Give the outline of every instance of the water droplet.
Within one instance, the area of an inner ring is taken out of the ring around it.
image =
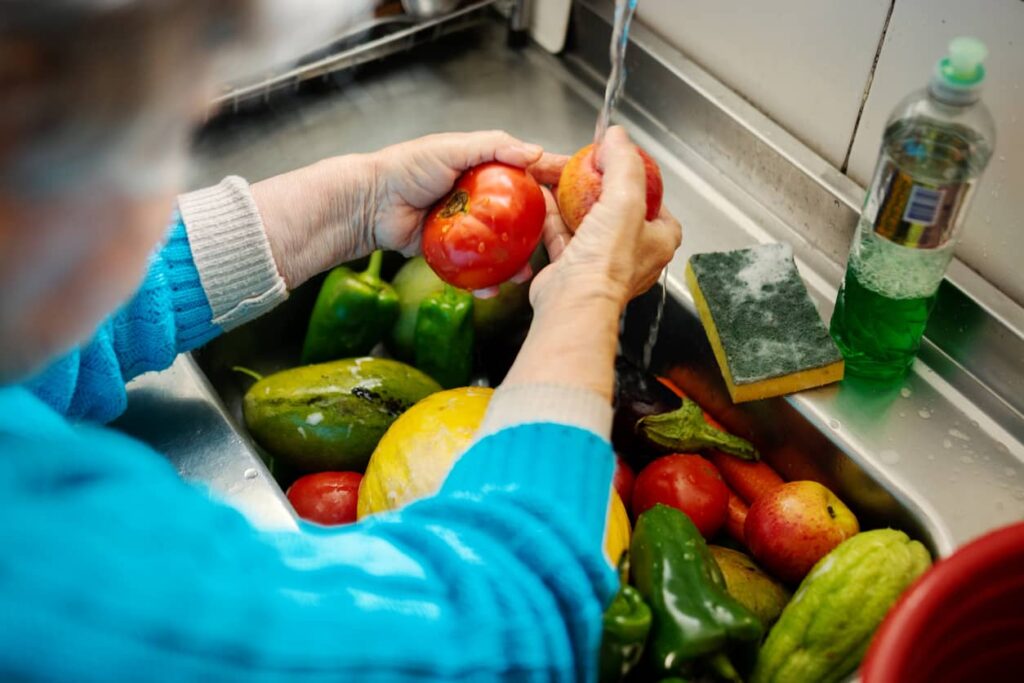
[[[943,442],[943,447],[949,450],[952,446],[952,442],[948,439],[944,439]]]
[[[971,420],[970,423],[973,428],[977,428],[979,427],[979,423],[975,420]]]
[[[930,452],[927,456],[927,459],[930,461],[934,461],[936,458],[935,454],[931,453]]]
[[[960,474],[961,472],[961,468],[959,467],[954,467],[953,466],[952,471],[954,474]]]
[[[1013,494],[1016,499],[1020,500],[1024,500],[1024,489],[1016,489]]]
[[[903,387],[900,391],[900,395],[904,398],[908,398],[912,395],[912,391],[911,389],[907,387]]]
[[[902,418],[906,416],[906,414],[904,411],[900,411],[898,414],[898,416]]]
[[[948,429],[948,434],[953,437],[965,442],[970,441],[970,437],[963,432],[954,428]]]
[[[951,483],[956,483],[957,479],[955,476],[949,476],[948,478],[948,482]]]
[[[961,463],[967,464],[971,464],[974,462],[974,458],[968,455],[964,455],[959,458]]]
[[[259,475],[258,471],[254,468],[247,468],[243,473],[244,478],[249,480],[256,479]]]
[[[932,416],[930,411],[926,408],[922,408],[918,411],[918,415],[923,419],[930,419]]]
[[[1016,471],[1014,468],[1010,467],[1006,467],[1004,470],[1004,474],[1008,477],[1012,477],[1011,478],[1016,476]]]
[[[887,449],[881,451],[879,454],[881,461],[886,464],[893,465],[899,463],[901,460],[901,456],[898,452]]]
[[[1006,158],[1005,155],[1000,155],[999,157],[999,161],[1001,162],[1005,162]]]
[[[1001,442],[997,442],[996,445],[996,449],[999,451],[1004,453],[1008,451],[1006,445]]]
[[[829,427],[834,430],[839,430],[841,427],[841,422],[835,419],[831,419],[829,422]]]

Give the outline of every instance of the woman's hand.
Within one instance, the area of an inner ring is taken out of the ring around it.
[[[544,155],[541,147],[517,140],[503,131],[432,135],[388,147],[376,153],[336,157],[257,183],[252,188],[279,269],[290,290],[322,270],[380,249],[398,250],[407,255],[419,253],[421,224],[427,209],[448,193],[459,175],[465,170],[488,161],[498,161],[520,167],[528,167],[540,184],[556,183],[567,158],[556,155]]]
[[[605,297],[622,306],[654,285],[681,242],[681,226],[663,205],[657,219],[646,221],[645,173],[640,156],[621,126],[610,128],[599,151],[598,163],[603,172],[602,194],[573,236],[563,222],[553,195],[546,189],[547,214],[544,231],[544,243],[553,264],[540,273],[535,280],[531,294],[535,299],[544,299],[551,291],[562,297]]]
[[[522,168],[528,167],[540,184],[556,184],[566,159],[558,155],[544,155],[540,146],[519,141],[503,131],[437,134],[388,147],[373,155],[374,173],[373,215],[370,220],[371,235],[374,247],[399,251],[406,255],[418,254],[422,223],[427,211],[450,191],[458,177],[465,171],[484,162],[496,161]]]
[[[553,263],[538,274],[531,287],[534,316],[529,335],[506,378],[504,385],[547,383],[590,389],[610,400],[614,382],[614,365],[620,316],[628,300],[653,285],[681,242],[681,225],[664,209],[655,221],[645,222],[645,174],[640,156],[621,127],[610,128],[598,154],[603,174],[602,195],[572,237],[563,223],[552,195],[547,191],[548,213],[545,228],[545,243]]]

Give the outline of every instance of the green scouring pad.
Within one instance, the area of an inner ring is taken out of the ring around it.
[[[791,247],[786,244],[767,244],[741,250],[693,255],[687,266],[686,277],[703,324],[733,401],[737,403],[787,394],[841,380],[844,368],[842,357],[821,319],[796,268]]]

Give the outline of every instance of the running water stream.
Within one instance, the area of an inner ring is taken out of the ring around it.
[[[611,115],[617,101],[622,92],[626,76],[624,63],[629,34],[630,25],[637,6],[638,0],[616,0],[615,18],[610,48],[610,58],[611,68],[609,77],[606,87],[603,105],[599,115],[595,131],[594,141],[595,147],[599,147],[610,124]]]
[[[594,138],[595,147],[600,147],[610,123],[612,113],[624,87],[626,72],[624,63],[631,22],[637,8],[638,0],[616,0],[615,18],[610,47],[610,57],[611,69],[605,92],[603,105],[598,118]],[[657,340],[667,295],[667,268],[661,275],[661,296],[655,316],[642,352],[643,368],[649,370],[654,346]]]

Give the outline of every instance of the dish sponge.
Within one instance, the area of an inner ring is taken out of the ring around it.
[[[787,394],[841,380],[844,372],[843,359],[822,321],[796,268],[791,247],[786,244],[768,244],[740,250],[693,255],[687,266],[686,279],[733,402],[737,403]]]

